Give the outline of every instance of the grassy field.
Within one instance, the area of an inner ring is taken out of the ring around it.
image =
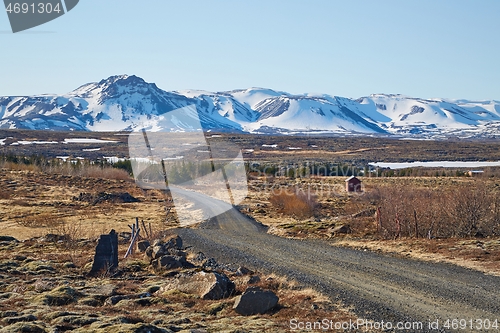
[[[296,138],[221,134],[213,136],[209,140],[230,140],[241,148],[248,166],[248,197],[236,207],[243,213],[268,226],[268,232],[282,237],[322,239],[333,245],[383,253],[393,256],[438,262],[448,262],[500,276],[500,179],[495,170],[489,170],[480,177],[455,176],[457,170],[419,168],[406,173],[372,172],[359,177],[363,182],[363,192],[354,194],[345,192],[345,176],[319,176],[303,171],[307,163],[338,163],[349,172],[361,172],[364,164],[371,161],[446,160],[500,160],[497,142],[439,142],[406,141],[377,138]],[[107,277],[89,280],[85,276],[89,268],[97,238],[114,228],[120,235],[120,257],[126,252],[130,235],[129,225],[139,218],[149,230],[151,240],[160,238],[179,226],[171,198],[159,190],[144,190],[137,186],[126,163],[113,165],[101,162],[104,156],[127,157],[127,136],[114,133],[62,133],[1,130],[0,136],[0,191],[0,224],[2,236],[12,236],[22,241],[13,243],[0,242],[0,259],[5,279],[1,292],[6,298],[0,301],[0,313],[36,313],[39,320],[30,325],[53,325],[58,321],[50,316],[55,307],[29,303],[30,299],[61,291],[58,284],[45,285],[57,271],[91,289],[112,283],[120,294],[127,295],[145,290],[143,285],[156,287],[177,272],[157,273],[139,253],[119,263],[124,275],[121,283]],[[79,320],[107,322],[117,316],[132,323],[157,323],[158,307],[168,306],[171,312],[162,315],[166,321],[189,318],[177,326],[185,327],[201,321],[216,331],[243,324],[261,331],[264,327],[276,332],[286,331],[287,320],[295,316],[326,317],[338,320],[355,319],[355,315],[341,304],[333,304],[321,294],[278,276],[262,276],[258,286],[275,291],[280,299],[280,309],[263,316],[244,318],[231,311],[232,301],[205,301],[183,293],[154,296],[152,305],[139,305],[128,299],[118,310],[76,295],[63,309]],[[239,292],[243,291],[248,277],[234,275]],[[102,140],[89,143],[73,142],[75,138]],[[273,172],[262,173],[261,166],[273,168]],[[65,163],[56,156],[72,156]],[[72,284],[58,276],[59,284]],[[32,261],[50,270],[39,269]],[[17,268],[27,275],[18,276]],[[87,318],[90,312],[98,316]],[[31,289],[41,284],[41,289]]]
[[[459,242],[466,240],[486,240],[487,244],[477,250],[476,257],[467,250],[459,256],[471,262],[487,262],[490,267],[497,267],[499,257],[496,242],[500,234],[500,181],[497,170],[492,168],[481,177],[465,177],[464,170],[418,168],[396,172],[370,173],[362,177],[364,192],[360,195],[348,195],[345,191],[345,176],[320,177],[304,172],[283,172],[283,166],[302,166],[306,163],[342,163],[348,172],[362,170],[364,163],[375,161],[397,162],[419,160],[459,160],[463,161],[500,160],[499,141],[425,141],[378,138],[355,138],[264,136],[210,133],[209,141],[230,141],[242,149],[244,158],[249,166],[249,196],[238,206],[241,211],[270,226],[270,232],[286,237],[326,238],[344,246],[363,247],[399,252],[401,242],[438,255],[439,242],[457,242],[445,248],[464,248]],[[129,232],[128,226],[137,216],[157,232],[176,226],[175,211],[169,198],[159,191],[145,190],[138,187],[128,173],[129,169],[117,169],[105,164],[92,165],[87,162],[102,160],[104,156],[128,157],[126,133],[54,132],[44,131],[0,130],[0,154],[5,157],[0,162],[0,209],[2,213],[0,220],[5,234],[24,239],[49,233],[70,234],[77,238],[94,238],[112,228],[122,232]],[[115,194],[127,193],[139,200],[135,202],[78,200],[78,198],[94,198],[102,193]],[[77,165],[49,160],[57,156],[83,157]],[[273,172],[266,174],[257,169],[252,169],[254,165],[274,167]],[[6,161],[5,156],[18,156],[16,162]],[[83,139],[95,139],[91,142],[76,142],[72,139]]]

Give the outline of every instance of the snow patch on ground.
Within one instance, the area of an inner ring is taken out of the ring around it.
[[[105,140],[89,138],[71,138],[69,139],[65,139],[63,143],[67,144],[70,143],[79,143],[77,144],[86,143],[115,143],[119,141],[111,140]]]
[[[414,167],[433,167],[456,168],[475,168],[496,166],[500,166],[500,161],[483,162],[479,161],[466,161],[468,162],[460,161],[427,161],[425,162],[416,161],[412,162],[393,163],[387,162],[373,162],[368,164],[375,167],[395,169],[400,169]]]

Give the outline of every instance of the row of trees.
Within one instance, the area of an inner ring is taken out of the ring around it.
[[[126,160],[114,163],[110,163],[105,160],[98,160],[92,161],[81,159],[74,159],[70,158],[63,160],[59,158],[47,158],[41,155],[24,156],[20,156],[13,154],[0,154],[0,168],[4,168],[14,170],[21,170],[40,171],[50,173],[56,173],[68,175],[73,175],[108,178],[119,179],[128,179],[132,173],[132,169],[130,161]]]

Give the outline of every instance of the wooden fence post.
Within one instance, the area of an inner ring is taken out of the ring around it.
[[[419,238],[418,229],[418,223],[416,210],[414,208],[414,213],[415,229],[415,238],[417,239]]]

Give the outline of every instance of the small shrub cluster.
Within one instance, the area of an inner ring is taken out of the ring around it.
[[[469,237],[483,237],[500,235],[500,194],[491,191],[483,181],[476,181],[473,185],[461,186],[448,190],[417,188],[410,189],[403,187],[383,187],[375,188],[378,209],[376,216],[379,233],[386,238],[409,237],[443,238],[456,237],[462,238]]]
[[[273,191],[270,197],[270,202],[277,210],[280,213],[302,219],[314,216],[314,210],[317,204],[316,196],[310,193],[306,193],[298,188],[281,188]]]

